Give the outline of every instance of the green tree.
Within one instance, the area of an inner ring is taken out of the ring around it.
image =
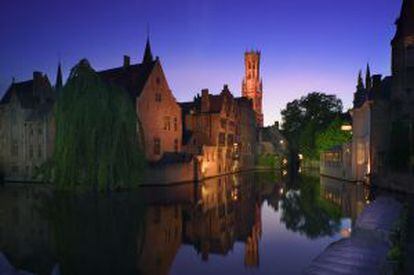
[[[341,100],[334,95],[329,95],[317,92],[313,92],[301,98],[288,103],[286,107],[282,112],[283,126],[282,124],[283,133],[289,141],[289,144],[292,151],[300,152],[306,157],[310,159],[317,159],[319,158],[316,147],[316,137],[318,133],[324,131],[334,119],[336,119],[342,113],[343,107]]]
[[[351,132],[341,130],[341,126],[345,124],[344,120],[338,117],[330,123],[330,125],[323,131],[317,134],[316,139],[316,145],[317,155],[319,156],[321,152],[325,151],[337,145],[340,145],[349,142],[352,138]]]
[[[137,124],[137,119],[133,104],[125,91],[102,81],[98,74],[92,69],[87,60],[83,60],[74,67],[66,84],[63,89],[56,108],[56,132],[55,151],[51,165],[53,173],[53,181],[61,188],[77,188],[102,191],[133,186],[139,184],[144,167],[144,158],[138,147]]]

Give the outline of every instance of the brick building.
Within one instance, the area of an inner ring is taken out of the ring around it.
[[[256,130],[255,115],[251,105],[251,101],[246,98],[234,98],[229,90],[226,84],[219,95],[211,95],[207,89],[202,90],[201,96],[197,95],[193,102],[182,103],[184,132],[183,147],[184,151],[198,156],[200,161],[200,167],[203,178],[214,176],[221,174],[231,173],[252,168],[254,164],[256,145]]]
[[[146,46],[142,62],[139,64],[131,64],[129,56],[124,56],[123,66],[99,72],[98,74],[105,80],[123,88],[129,93],[133,102],[136,107],[137,116],[139,121],[137,126],[141,129],[143,146],[147,160],[151,162],[159,161],[165,153],[181,151],[182,135],[181,109],[174,97],[162,68],[162,65],[158,57],[154,59],[151,49],[149,39]]]

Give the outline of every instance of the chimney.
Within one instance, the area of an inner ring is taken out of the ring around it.
[[[381,85],[382,79],[382,75],[378,74],[372,76],[373,82],[373,87],[377,87]]]
[[[275,128],[279,130],[280,129],[279,126],[279,121],[275,121],[274,126]]]
[[[36,81],[42,78],[42,73],[38,71],[34,71],[33,74],[33,80]]]
[[[123,60],[123,67],[126,68],[130,66],[130,57],[128,55],[124,55]]]
[[[203,89],[201,93],[201,112],[209,112],[210,108],[209,95],[209,90],[207,89]]]

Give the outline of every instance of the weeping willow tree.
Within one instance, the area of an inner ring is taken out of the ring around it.
[[[121,89],[103,82],[96,72],[92,69],[87,60],[83,60],[74,67],[66,84],[63,89],[56,108],[56,132],[55,151],[52,162],[53,180],[60,189],[76,189],[105,191],[120,188],[130,187],[139,184],[144,167],[144,159],[138,145],[136,113],[130,99],[125,91]]]

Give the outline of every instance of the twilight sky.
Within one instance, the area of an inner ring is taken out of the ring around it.
[[[14,76],[18,82],[29,79],[34,70],[46,72],[54,85],[57,64],[60,56],[65,79],[71,67],[82,58],[87,57],[94,68],[99,70],[122,65],[122,55],[129,54],[134,62],[141,61],[146,35],[147,24],[150,25],[151,41],[154,55],[159,55],[171,88],[178,101],[188,101],[203,88],[208,88],[215,93],[220,91],[224,83],[228,84],[235,95],[240,95],[244,67],[243,54],[246,49],[260,49],[262,53],[262,75],[264,86],[264,106],[265,124],[271,124],[280,117],[280,111],[287,102],[313,91],[319,91],[337,94],[344,102],[345,107],[350,108],[358,71],[370,61],[372,73],[390,74],[390,41],[394,33],[394,24],[401,6],[401,0],[256,0],[252,1],[236,0],[128,0],[116,1],[94,0],[32,0],[1,1],[0,8],[0,96],[4,93]]]

